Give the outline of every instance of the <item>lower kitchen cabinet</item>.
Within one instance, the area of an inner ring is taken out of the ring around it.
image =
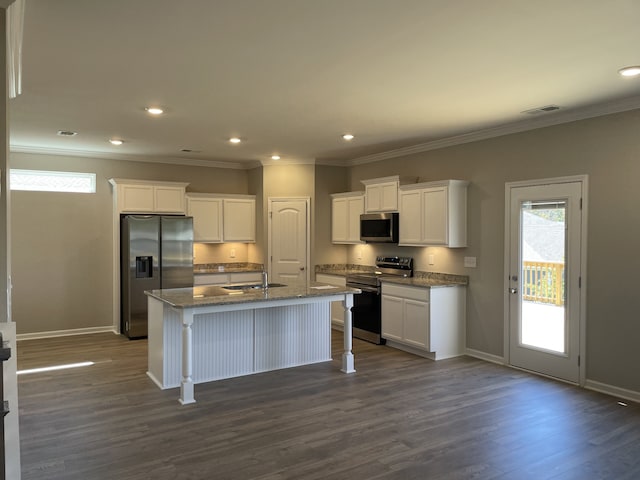
[[[426,288],[393,284],[383,282],[381,302],[382,328],[382,337],[387,340],[387,345],[436,360],[464,354],[465,340],[465,318],[466,286],[453,286]]]
[[[203,285],[222,285],[238,283],[249,283],[251,282],[262,283],[262,273],[258,271],[256,272],[244,272],[226,273],[226,272],[206,274],[200,274],[194,275],[194,286]]]
[[[332,326],[339,330],[344,330],[344,308],[341,302],[331,302],[331,320]],[[317,273],[316,276],[316,282],[339,286],[346,286],[346,279],[344,276],[327,274]]]

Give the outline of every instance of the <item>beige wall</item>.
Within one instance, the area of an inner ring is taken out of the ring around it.
[[[223,243],[219,244],[199,243],[194,243],[194,264],[221,263],[247,262],[248,258],[249,244],[245,243]]]
[[[343,245],[335,245],[331,243],[331,199],[330,194],[348,191],[349,179],[349,172],[347,168],[341,167],[317,165],[315,171],[315,204],[314,208],[315,222],[314,249],[313,247],[314,258],[313,265],[318,264],[347,263],[347,248]]]
[[[265,211],[264,187],[263,182],[263,167],[248,170],[248,185],[249,193],[256,196],[256,243],[249,245],[247,255],[248,262],[262,264],[266,266],[266,242],[265,225],[261,214]]]
[[[314,187],[315,187],[315,165],[284,165],[270,165],[262,167],[263,183],[263,193],[262,222],[258,221],[258,223],[262,223],[263,239],[262,243],[264,256],[266,260],[268,240],[268,198],[306,197],[310,198],[311,206],[311,260],[313,265],[313,250],[314,222],[313,207],[315,199]],[[258,215],[258,219],[262,218]]]
[[[187,191],[248,194],[247,171],[238,170],[156,164],[99,159],[13,153],[11,157],[12,168],[93,172],[97,174],[97,194],[82,194],[12,191],[11,231],[13,270],[13,313],[19,334],[104,326],[112,326],[112,192],[107,180],[111,177],[190,182]]]
[[[470,276],[467,313],[467,347],[495,355],[503,356],[503,319],[504,209],[505,182],[584,174],[589,174],[587,325],[587,379],[640,392],[640,379],[636,367],[640,362],[637,286],[638,262],[635,257],[640,239],[640,189],[637,184],[640,177],[640,109],[561,125],[354,167],[351,171],[351,189],[361,188],[360,180],[390,175],[418,175],[422,181],[456,178],[470,181],[468,205],[469,248],[459,249],[434,249],[437,264],[432,269],[425,262],[429,249],[398,247],[375,247],[364,263],[369,263],[375,251],[412,255],[416,258],[416,269],[466,274]],[[463,268],[463,256],[477,256],[478,269]],[[358,246],[350,249],[350,260],[354,262]]]

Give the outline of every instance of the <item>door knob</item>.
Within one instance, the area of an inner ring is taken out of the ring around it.
[[[305,268],[303,265],[301,268],[300,266],[300,271],[304,271],[305,269]]]
[[[512,288],[514,287],[510,288],[509,287],[509,292],[512,294],[516,294],[517,292],[517,288]]]

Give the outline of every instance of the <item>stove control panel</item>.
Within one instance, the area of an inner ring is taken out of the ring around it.
[[[377,256],[376,259],[376,266],[381,267],[394,268],[406,270],[413,270],[413,261],[411,257],[391,257]]]

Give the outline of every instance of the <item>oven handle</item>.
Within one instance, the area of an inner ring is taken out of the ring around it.
[[[372,287],[363,285],[347,283],[346,286],[349,287],[353,288],[357,288],[364,292],[374,293],[378,294],[379,292],[377,287]]]

